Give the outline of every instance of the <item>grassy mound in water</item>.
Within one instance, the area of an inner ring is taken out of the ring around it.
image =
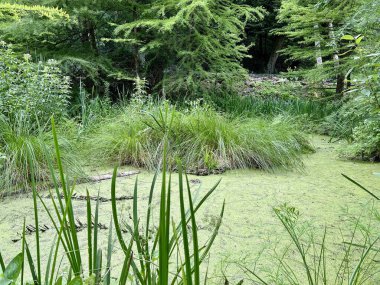
[[[167,103],[156,104],[136,101],[120,110],[115,116],[104,121],[96,127],[94,132],[88,140],[89,144],[88,148],[96,158],[102,157],[107,160],[152,169],[159,163],[162,151],[163,138],[167,135],[169,143],[168,158],[174,166],[175,158],[180,157],[190,171],[202,169],[211,170],[219,168],[231,169],[240,168],[259,168],[268,170],[277,167],[296,167],[302,165],[301,155],[304,150],[311,150],[311,146],[301,133],[284,120],[267,120],[256,118],[230,118],[206,105],[192,104],[187,108],[178,108]]]

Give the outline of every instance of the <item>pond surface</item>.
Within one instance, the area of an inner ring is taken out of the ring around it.
[[[327,226],[327,244],[329,248],[329,263],[333,266],[338,262],[342,240],[350,237],[356,217],[360,217],[361,221],[367,222],[371,216],[370,209],[379,209],[379,203],[375,204],[369,195],[342,177],[341,172],[356,180],[380,196],[380,177],[375,174],[380,172],[380,164],[356,162],[339,159],[337,153],[338,143],[329,143],[326,137],[311,137],[317,152],[304,156],[304,171],[278,171],[271,173],[255,170],[241,170],[229,171],[223,174],[204,177],[190,176],[193,191],[201,196],[221,178],[223,178],[218,188],[198,213],[201,240],[206,240],[211,234],[211,228],[217,218],[224,199],[227,203],[222,225],[212,251],[209,263],[210,284],[220,284],[225,275],[234,284],[246,276],[234,261],[253,269],[256,261],[256,269],[265,276],[265,270],[273,273],[276,254],[280,254],[290,242],[288,236],[274,213],[273,208],[286,203],[297,208],[301,214],[301,220],[311,225],[318,241],[322,239],[323,229]],[[21,234],[24,216],[27,224],[33,224],[33,203],[30,193],[21,196],[7,197],[0,201],[0,249],[6,262],[20,251],[21,243],[11,241]],[[153,174],[142,170],[138,176],[139,190],[139,205],[141,216],[144,217],[150,185]],[[95,183],[78,185],[75,192],[83,195],[88,188],[91,195],[110,197],[110,180]],[[132,195],[135,176],[117,179],[117,196]],[[43,262],[46,262],[54,235],[54,230],[49,230],[41,234]],[[109,225],[111,214],[111,204],[107,202],[100,204],[100,223]],[[119,201],[120,213],[126,222],[130,222],[132,200]],[[75,212],[82,222],[85,222],[86,206],[85,201],[74,201]],[[114,246],[113,267],[120,267],[122,254],[118,246]],[[105,253],[108,230],[101,230],[100,241]],[[41,206],[40,216],[41,224],[52,225]],[[371,230],[379,232],[379,223],[375,224]],[[81,231],[78,236],[85,238],[87,231]],[[173,187],[175,194],[177,182],[174,178]],[[34,245],[30,236],[31,250],[34,251]],[[179,218],[174,208],[174,219]],[[175,209],[178,200],[174,197]],[[93,175],[111,171],[105,170]],[[159,199],[155,199],[157,206]]]

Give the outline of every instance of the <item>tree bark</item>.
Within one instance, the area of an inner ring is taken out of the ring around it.
[[[317,40],[315,41],[316,53],[316,60],[317,66],[321,67],[323,63],[321,49],[321,44],[319,40]],[[319,35],[319,25],[317,24],[314,25],[315,35]]]
[[[343,94],[345,85],[345,76],[339,71],[340,61],[338,49],[338,45],[335,36],[333,23],[330,21],[328,25],[329,31],[329,37],[331,41],[331,46],[334,48],[333,55],[334,66],[337,73],[336,80],[336,94],[337,96],[341,96]]]
[[[275,71],[275,66],[279,55],[278,52],[282,47],[283,44],[285,40],[285,37],[283,36],[276,36],[275,38],[274,49],[273,49],[268,61],[267,66],[267,73],[269,74],[273,74]]]
[[[341,73],[337,75],[336,80],[336,94],[337,96],[341,96],[342,95],[344,90],[345,84],[344,85],[345,78],[344,74]]]

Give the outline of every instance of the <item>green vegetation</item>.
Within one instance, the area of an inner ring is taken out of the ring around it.
[[[26,268],[28,264],[32,278],[32,284],[87,284],[111,284],[110,280],[116,278],[119,284],[125,284],[129,280],[135,280],[141,284],[183,284],[186,279],[186,284],[200,284],[200,271],[216,237],[221,223],[224,211],[224,203],[222,206],[219,219],[209,240],[203,245],[199,244],[197,234],[196,212],[215,190],[219,182],[198,201],[193,200],[188,177],[183,173],[181,161],[177,161],[179,182],[178,187],[180,207],[180,221],[176,222],[172,219],[171,212],[172,194],[173,188],[170,175],[166,170],[166,146],[164,146],[160,195],[159,218],[157,226],[153,216],[153,195],[155,190],[157,174],[153,177],[147,208],[146,220],[143,231],[140,230],[142,225],[138,212],[138,182],[136,178],[133,200],[133,225],[124,225],[119,221],[116,202],[116,188],[117,166],[114,170],[111,187],[111,194],[113,221],[118,242],[125,255],[124,262],[120,272],[111,271],[112,251],[114,245],[112,225],[109,230],[107,259],[106,266],[102,260],[102,250],[98,246],[97,239],[98,233],[99,199],[97,199],[94,215],[92,215],[91,201],[87,190],[87,238],[86,245],[79,241],[75,222],[76,218],[71,200],[76,184],[71,185],[66,174],[63,169],[55,126],[53,120],[53,136],[61,189],[58,184],[58,180],[54,171],[50,173],[55,184],[54,191],[50,190],[51,205],[50,209],[37,191],[34,176],[34,165],[31,159],[30,166],[34,205],[35,228],[39,229],[39,211],[38,204],[41,204],[49,216],[56,232],[56,237],[51,247],[46,269],[41,267],[41,250],[39,230],[35,232],[36,251],[34,256],[31,251],[25,237],[25,221],[23,229],[21,252],[6,266],[0,253],[1,272],[0,279],[1,284],[16,284],[18,278],[21,273],[21,284],[24,284]],[[64,249],[66,261],[69,263],[68,276],[61,276],[58,253],[60,248]],[[81,252],[82,247],[88,248],[88,263],[86,264]],[[125,241],[125,233],[122,228],[128,233],[129,241]],[[158,267],[154,262],[159,259]]]
[[[31,230],[25,219],[20,239],[22,250],[13,259],[0,257],[0,285],[18,284],[19,276],[23,285],[29,277],[25,272],[28,263],[33,284],[65,284],[109,285],[116,280],[118,284],[199,284],[208,280],[208,269],[204,262],[217,235],[224,212],[224,204],[215,224],[211,237],[201,246],[196,217],[197,210],[214,191],[215,186],[200,200],[194,198],[187,174],[206,175],[247,168],[260,170],[267,175],[302,173],[305,159],[319,151],[309,141],[310,135],[328,135],[330,140],[341,144],[340,156],[344,159],[363,160],[374,163],[380,161],[380,33],[379,28],[380,0],[138,0],[97,0],[71,1],[49,0],[5,0],[0,2],[0,195],[5,196],[30,191],[34,207],[35,247],[29,245],[25,232]],[[87,241],[83,246],[78,235],[77,214],[72,204],[75,182],[96,182],[92,174],[100,169],[110,169],[116,165],[156,171],[146,207],[146,223],[141,220],[138,180],[134,189],[131,225],[119,218],[116,191],[117,167],[113,174],[111,191],[112,219],[110,223],[106,257],[103,261],[99,225],[100,199],[86,195]],[[282,257],[276,273],[268,276],[270,284],[330,284],[331,272],[327,265],[326,230],[320,242],[305,240],[296,222],[299,215],[294,207],[275,208],[275,214],[286,230],[300,255],[305,275],[301,274],[294,260],[287,263],[287,251]],[[354,244],[352,239],[348,247],[337,251],[346,255],[337,273],[336,284],[370,284],[377,276],[378,237],[369,236],[358,223],[353,231],[363,230],[364,242]],[[43,244],[40,240],[39,214],[43,207],[48,213],[56,233],[47,264],[43,264]],[[115,229],[118,246],[124,254],[122,264],[115,272],[112,262]],[[154,189],[162,170],[158,219],[153,216]],[[42,192],[51,188],[50,205],[43,201]],[[179,207],[177,223],[173,221],[173,204],[177,200]],[[267,284],[254,270],[246,268],[260,283]],[[172,183],[170,172],[178,172],[178,183]],[[376,199],[377,195],[348,178]],[[95,212],[91,206],[91,200],[96,200]],[[68,266],[67,275],[60,267]],[[59,261],[61,251],[66,257]]]
[[[326,245],[326,241],[328,233],[325,226],[323,234],[318,241],[314,235],[313,231],[306,223],[302,224],[300,221],[300,214],[298,210],[285,204],[279,207],[274,209],[276,215],[290,236],[292,244],[296,251],[299,263],[302,264],[303,271],[299,272],[295,270],[296,266],[293,262],[293,255],[291,251],[291,247],[287,247],[284,253],[280,255],[276,261],[277,267],[270,275],[265,282],[258,273],[248,268],[244,268],[248,275],[252,276],[260,284],[303,284],[303,280],[307,280],[307,284],[311,285],[326,284],[375,284],[379,278],[375,263],[379,253],[379,249],[377,247],[379,243],[379,236],[373,233],[373,223],[380,223],[380,218],[377,211],[373,209],[373,220],[367,224],[357,219],[354,223],[352,235],[346,239],[343,236],[343,255],[342,260],[338,259],[337,270],[329,266],[327,260],[327,251],[331,249]],[[343,174],[345,178],[365,191],[379,202],[379,198],[357,182]],[[300,278],[303,274],[306,278]]]
[[[275,167],[301,166],[300,155],[303,151],[311,150],[311,147],[303,135],[298,131],[293,129],[286,120],[268,120],[256,118],[229,118],[221,113],[217,112],[207,105],[201,106],[197,103],[193,103],[187,108],[177,108],[167,103],[157,104],[152,102],[136,101],[119,111],[117,115],[105,121],[100,122],[100,126],[96,126],[93,135],[88,138],[89,148],[98,157],[104,157],[111,162],[118,161],[122,164],[128,164],[153,169],[160,162],[164,138],[168,140],[168,159],[171,165],[175,165],[175,158],[181,158],[189,169],[201,169],[212,170],[216,168],[234,169],[239,168],[254,168],[271,169]]]

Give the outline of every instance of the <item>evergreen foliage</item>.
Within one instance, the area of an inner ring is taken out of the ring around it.
[[[241,67],[241,60],[247,56],[247,47],[242,44],[245,26],[249,21],[261,19],[265,10],[259,8],[255,8],[245,5],[239,5],[231,1],[214,0],[210,1],[194,0],[190,1],[186,0],[177,1],[169,0],[160,0],[151,2],[150,8],[145,10],[141,16],[135,21],[118,26],[115,31],[116,35],[122,35],[123,42],[131,44],[139,48],[140,57],[144,57],[144,62],[141,63],[146,71],[154,70],[153,75],[159,78],[161,92],[171,94],[183,96],[188,95],[201,95],[214,89],[235,90],[243,81],[247,75],[246,70]],[[145,33],[136,33],[144,29]]]

